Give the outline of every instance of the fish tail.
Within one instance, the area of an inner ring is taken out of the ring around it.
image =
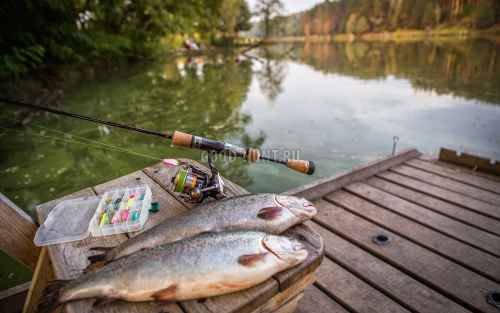
[[[70,280],[55,280],[50,282],[44,290],[42,296],[41,301],[38,305],[37,309],[37,313],[50,313],[54,311],[58,307],[63,303],[60,301],[62,289]]]

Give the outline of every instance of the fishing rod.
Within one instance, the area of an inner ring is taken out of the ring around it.
[[[283,160],[270,157],[262,156],[260,150],[253,148],[244,148],[224,142],[210,139],[182,132],[176,130],[171,134],[140,128],[87,116],[29,103],[8,99],[0,98],[0,102],[47,112],[58,115],[66,116],[109,126],[128,130],[164,138],[171,140],[174,146],[182,147],[195,148],[211,152],[212,151],[221,154],[243,158],[250,162],[255,162],[259,160],[264,160],[284,165],[291,169],[311,176],[315,170],[315,166],[313,162],[308,160],[301,160],[289,159]]]

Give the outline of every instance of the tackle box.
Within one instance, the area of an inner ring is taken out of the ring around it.
[[[142,229],[148,218],[152,200],[152,195],[150,187],[146,185],[140,185],[138,186],[130,187],[108,191],[101,196],[88,197],[65,200],[61,202],[50,211],[44,223],[40,226],[35,235],[34,242],[36,246],[42,246],[62,243],[81,240],[91,235],[96,237],[137,231]]]

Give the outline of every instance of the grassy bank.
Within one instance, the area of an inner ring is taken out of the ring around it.
[[[401,42],[427,40],[440,40],[448,38],[455,40],[457,39],[478,38],[485,38],[500,42],[500,24],[487,29],[481,30],[476,30],[463,27],[444,27],[428,30],[412,30],[408,29],[402,30],[397,30],[393,32],[370,32],[361,34],[343,33],[331,35],[294,36],[276,37],[271,37],[263,41],[267,43],[283,43],[306,42],[350,42],[358,40],[365,41],[397,41]]]

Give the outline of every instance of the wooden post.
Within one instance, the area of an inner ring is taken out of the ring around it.
[[[40,255],[36,267],[34,271],[32,282],[25,300],[23,309],[21,313],[35,313],[45,287],[47,286],[48,282],[54,279],[54,274],[50,260],[47,247],[42,247]],[[59,310],[56,312],[60,312]]]
[[[40,249],[34,245],[33,240],[37,227],[29,215],[27,214],[13,203],[6,197],[0,193],[0,249],[7,253],[9,255],[33,270],[34,269],[39,255]]]

